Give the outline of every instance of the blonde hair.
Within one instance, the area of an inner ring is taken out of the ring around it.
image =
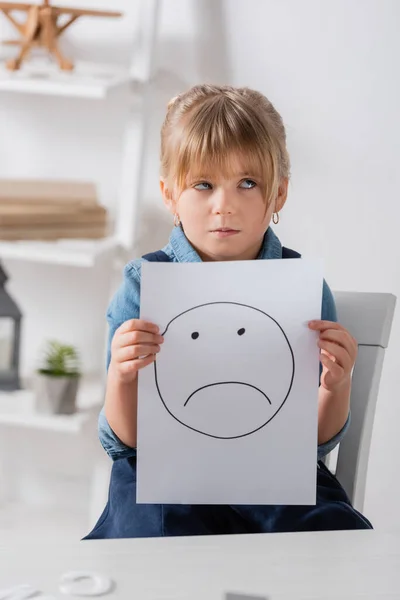
[[[196,86],[172,99],[169,103],[166,117],[161,130],[161,175],[166,182],[178,187],[181,192],[184,188],[189,174],[194,172],[198,174],[213,173],[217,170],[228,176],[232,171],[232,160],[238,156],[246,162],[242,166],[249,174],[258,175],[268,205],[277,195],[282,178],[290,178],[290,161],[286,146],[286,134],[282,119],[269,100],[263,94],[248,88],[238,88],[203,84]]]

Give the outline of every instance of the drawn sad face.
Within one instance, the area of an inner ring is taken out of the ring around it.
[[[294,356],[288,340],[280,325],[267,314],[250,306],[227,302],[218,302],[203,305],[187,310],[170,321],[164,332],[164,343],[154,365],[157,389],[167,411],[181,424],[199,433],[216,438],[229,439],[247,436],[264,427],[277,413],[289,395],[294,375]]]

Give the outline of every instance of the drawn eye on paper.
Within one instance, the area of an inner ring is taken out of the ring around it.
[[[294,353],[283,329],[275,319],[258,308],[234,302],[213,302],[193,307],[179,314],[170,321],[163,332],[164,344],[154,364],[155,381],[159,396],[165,408],[171,416],[184,426],[200,434],[221,439],[233,439],[250,435],[261,429],[273,420],[288,398],[292,387],[295,371]]]

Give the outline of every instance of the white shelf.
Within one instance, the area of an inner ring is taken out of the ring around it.
[[[90,63],[76,63],[74,71],[70,72],[62,71],[54,63],[39,61],[27,61],[19,71],[12,72],[6,69],[4,65],[0,65],[0,91],[24,93],[99,99],[104,99],[112,91],[126,85],[133,81],[128,71],[115,66],[101,65]]]
[[[82,379],[78,393],[77,404],[77,413],[70,415],[49,415],[36,413],[34,406],[34,392],[30,389],[19,390],[11,392],[0,391],[0,426],[12,426],[66,433],[79,434],[88,421],[96,419],[103,402],[104,391],[101,377]]]
[[[21,241],[9,242],[0,240],[0,259],[24,260],[24,261],[82,267],[93,267],[101,260],[107,258],[115,252],[118,247],[118,243],[115,237],[109,237],[96,240],[81,240],[71,239],[59,240],[52,242],[30,241]]]
[[[82,411],[72,415],[54,415],[22,414],[0,414],[0,428],[2,425],[22,427],[52,431],[56,432],[73,433],[79,433],[84,425],[92,415],[91,411]],[[20,394],[20,399],[23,404],[27,404],[26,400],[30,396],[26,393],[25,398]]]

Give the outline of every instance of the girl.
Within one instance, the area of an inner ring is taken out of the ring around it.
[[[276,225],[287,197],[290,165],[282,119],[270,102],[260,93],[249,89],[224,86],[199,85],[170,101],[161,133],[161,191],[165,204],[173,216],[174,226],[169,243],[162,251],[147,255],[142,259],[184,262],[278,259],[300,255],[281,246],[280,241],[270,227],[271,219]],[[99,419],[99,435],[104,448],[114,461],[110,485],[109,501],[95,528],[87,538],[134,537],[340,529],[371,528],[370,523],[353,508],[337,480],[320,461],[318,467],[316,506],[211,506],[135,505],[136,473],[137,383],[138,372],[151,364],[162,349],[163,339],[156,325],[139,319],[141,260],[134,260],[125,267],[123,282],[110,304],[107,315],[110,331],[107,362],[108,374],[105,404]],[[324,281],[321,320],[311,322],[308,327],[319,332],[321,370],[318,405],[318,459],[324,458],[340,441],[348,428],[351,375],[357,352],[357,343],[345,329],[337,323],[334,299],[328,286]],[[282,478],[290,477],[290,473],[282,473]]]

